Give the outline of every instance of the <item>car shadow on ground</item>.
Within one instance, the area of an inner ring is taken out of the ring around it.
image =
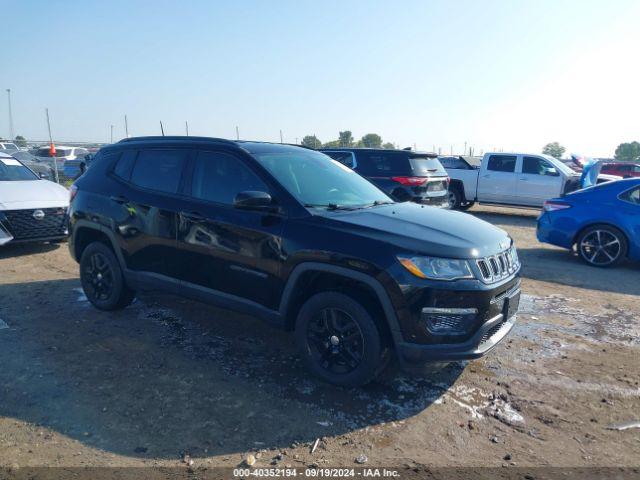
[[[0,248],[0,259],[25,256],[53,251],[61,247],[59,243],[48,242],[46,243],[23,243],[13,244],[9,243],[1,247]]]
[[[499,211],[501,212],[493,211],[481,210],[482,207],[476,207],[468,212],[477,217],[490,223],[500,226],[531,227],[535,228],[537,217],[539,214],[539,210],[519,209],[514,209],[507,212]]]
[[[619,265],[608,268],[593,267],[584,263],[576,253],[570,250],[552,247],[540,247],[538,248],[519,248],[518,252],[523,268],[521,273],[523,277],[547,282],[605,292],[619,293],[631,295],[640,295],[640,282],[638,282],[638,264],[630,261],[623,262]]]
[[[255,449],[285,449],[296,443],[313,443],[318,437],[338,435],[384,422],[403,420],[419,413],[438,400],[463,372],[463,362],[432,369],[427,377],[403,375],[394,365],[379,380],[363,388],[346,389],[328,385],[311,378],[299,361],[289,334],[272,329],[257,319],[170,296],[144,293],[133,305],[120,312],[99,312],[87,302],[76,279],[0,285],[0,317],[11,327],[0,331],[0,393],[0,417],[14,418],[51,429],[94,448],[134,457],[175,459],[185,450],[194,457],[248,452]]]

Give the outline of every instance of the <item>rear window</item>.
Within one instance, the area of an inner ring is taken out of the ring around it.
[[[390,174],[412,175],[412,167],[409,161],[408,155],[399,153],[373,152],[357,152],[357,170],[365,174],[376,176],[387,176]]]
[[[417,156],[409,158],[409,160],[413,168],[413,175],[424,176],[436,174],[446,174],[445,169],[437,158],[429,157],[424,157]]]
[[[36,156],[41,157],[50,157],[50,147],[42,147],[37,150],[36,155]],[[56,149],[56,152],[55,157],[64,157],[70,155],[70,150],[68,149]]]
[[[184,150],[142,150],[139,153],[132,172],[130,181],[134,184],[140,187],[161,192],[172,193],[177,193],[181,177],[184,164],[188,153]]]

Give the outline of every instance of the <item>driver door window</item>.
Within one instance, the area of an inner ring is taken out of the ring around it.
[[[195,161],[191,191],[194,198],[231,206],[237,194],[244,191],[257,191],[268,192],[269,190],[265,183],[239,159],[229,154],[218,152],[200,152]]]
[[[522,174],[547,175],[554,176],[557,174],[557,170],[545,160],[537,157],[524,156],[522,166]]]

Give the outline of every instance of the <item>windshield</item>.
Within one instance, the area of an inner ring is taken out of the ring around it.
[[[0,158],[0,181],[9,181],[32,180],[38,179],[38,177],[29,169],[23,165],[17,160],[13,158]]]
[[[309,150],[300,149],[288,152],[254,153],[254,157],[273,175],[282,186],[304,205],[311,206],[329,206],[357,207],[381,203],[392,203],[391,199],[379,189],[349,168],[321,153]]]
[[[572,176],[576,174],[576,172],[560,160],[557,159],[548,155],[543,154],[542,157],[549,161],[553,166],[555,166],[557,170],[561,172],[567,176]]]

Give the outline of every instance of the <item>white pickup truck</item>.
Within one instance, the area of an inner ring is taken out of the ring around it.
[[[580,188],[580,174],[569,167],[560,160],[543,154],[509,153],[486,153],[481,160],[476,157],[438,157],[450,176],[449,194],[450,208],[466,210],[471,207],[475,202],[507,206],[540,208],[546,200],[560,196]],[[609,175],[599,175],[599,182],[620,179],[620,177]]]

